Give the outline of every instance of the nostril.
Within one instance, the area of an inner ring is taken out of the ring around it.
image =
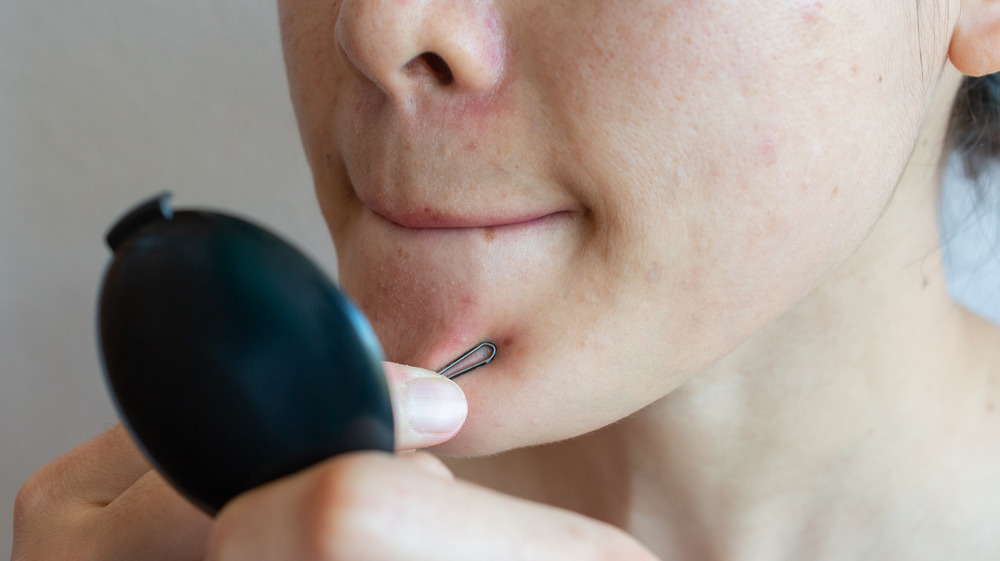
[[[455,79],[452,70],[446,61],[439,54],[432,52],[426,52],[415,58],[414,62],[423,64],[437,79],[442,85],[449,85],[453,83]]]

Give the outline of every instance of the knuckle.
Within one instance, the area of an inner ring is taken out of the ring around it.
[[[326,561],[337,561],[344,560],[359,561],[376,558],[379,545],[390,530],[395,509],[383,477],[379,476],[385,460],[366,454],[358,454],[336,460],[325,466],[310,492],[306,518],[308,526],[306,535],[307,549],[311,558]]]
[[[14,505],[14,514],[15,532],[19,525],[23,525],[37,511],[44,500],[44,491],[45,487],[36,473],[27,479],[22,485],[15,498]]]
[[[15,534],[21,534],[36,526],[44,519],[52,514],[53,509],[56,505],[55,489],[59,487],[60,481],[49,465],[45,466],[34,473],[22,484],[15,497],[13,506],[14,528]]]
[[[54,507],[51,489],[54,483],[48,470],[42,469],[31,476],[24,482],[15,497],[13,508],[13,537],[11,551],[11,561],[50,561],[56,559],[76,559],[82,561],[87,561],[99,559],[97,542],[86,532],[82,531],[86,524],[71,515]]]
[[[379,553],[379,542],[385,538],[384,527],[379,521],[379,513],[385,503],[379,488],[387,461],[366,453],[355,453],[329,460],[296,477],[299,483],[289,481],[283,493],[263,492],[244,495],[233,500],[217,515],[208,545],[208,560],[243,559],[249,554],[261,555],[260,544],[268,543],[267,536],[277,533],[286,536],[267,546],[288,554],[283,548],[291,547],[300,561],[362,561],[387,558]]]

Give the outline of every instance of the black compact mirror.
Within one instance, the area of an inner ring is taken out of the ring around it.
[[[130,210],[110,230],[106,239],[114,254],[103,281],[99,305],[100,348],[109,386],[126,426],[157,469],[184,495],[212,515],[230,499],[249,489],[300,470],[339,453],[358,450],[393,450],[393,423],[390,399],[381,364],[384,356],[370,325],[361,313],[307,257],[275,235],[243,219],[221,213],[195,210],[173,210],[165,193]]]

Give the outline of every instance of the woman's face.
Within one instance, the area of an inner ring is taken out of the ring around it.
[[[283,0],[280,13],[293,98],[318,196],[336,244],[342,285],[370,318],[390,360],[436,369],[480,341],[495,341],[500,351],[492,365],[459,378],[471,405],[465,429],[442,451],[463,454],[487,453],[579,435],[619,419],[664,395],[741,343],[810,292],[854,251],[882,211],[907,160],[946,52],[955,6],[926,2],[846,0]]]

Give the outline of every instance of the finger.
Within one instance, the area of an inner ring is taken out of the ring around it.
[[[419,451],[405,451],[398,453],[397,458],[401,461],[406,462],[418,469],[422,470],[431,475],[449,480],[454,480],[454,475],[444,462],[429,452]]]
[[[542,559],[583,561],[601,559],[619,559],[625,561],[655,561],[655,556],[618,528],[563,510],[530,502],[459,481],[451,481],[413,466],[392,456],[378,453],[358,453],[342,456],[295,475],[249,492],[231,502],[221,514],[209,545],[208,561],[277,561],[283,559],[300,559],[368,561],[442,561]]]
[[[456,383],[432,371],[386,362],[384,366],[393,406],[396,450],[409,450],[428,447],[448,440],[457,434],[465,420],[468,410],[464,393]]]
[[[95,527],[100,534],[95,541],[103,551],[96,558],[108,561],[142,559],[146,561],[165,561],[198,560],[203,559],[213,520],[180,495],[155,470],[150,470],[118,497],[96,515]]]
[[[67,499],[93,504],[104,505],[109,503],[152,468],[121,423],[110,429],[88,440],[40,469],[32,479],[46,482],[45,494],[50,501],[57,502]]]
[[[56,499],[43,493],[45,489],[61,485],[58,481],[47,482],[36,478],[39,487],[19,496],[15,509],[15,538],[13,546],[13,559],[99,559],[109,561],[142,559],[148,561],[195,561],[203,558],[211,523],[210,519],[182,498],[153,470],[148,471],[107,504],[89,502],[69,495]]]

